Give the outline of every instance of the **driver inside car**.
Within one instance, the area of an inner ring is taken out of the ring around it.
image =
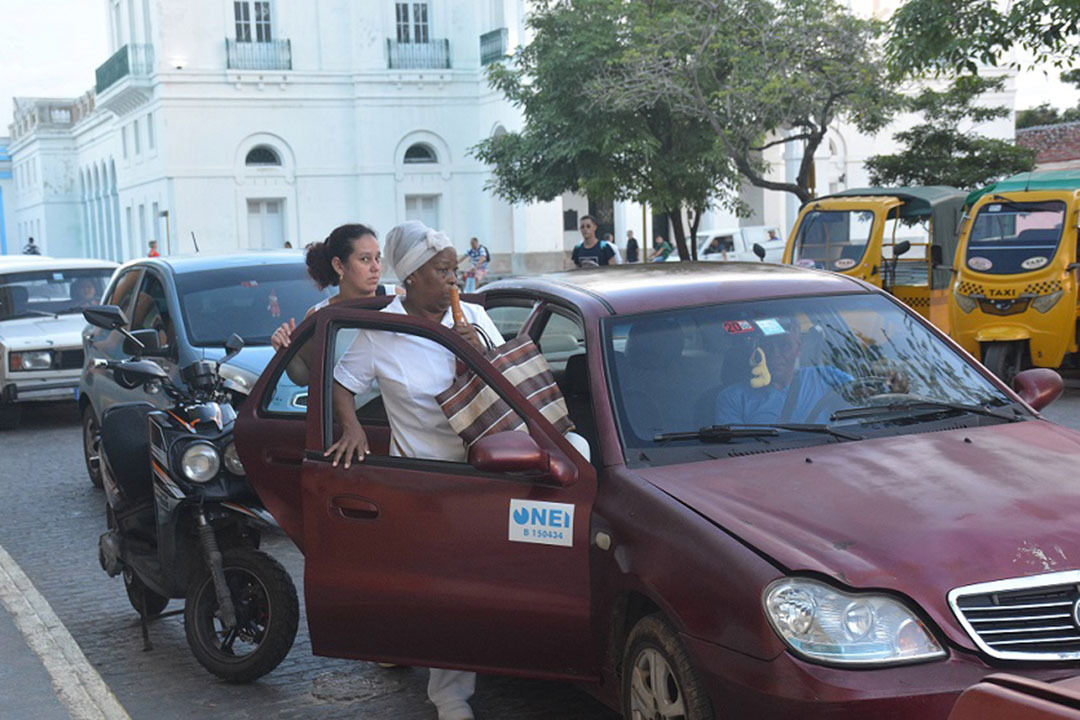
[[[753,327],[755,345],[750,357],[750,381],[742,380],[727,387],[717,396],[715,420],[717,424],[751,425],[781,423],[806,423],[827,422],[829,414],[842,400],[839,396],[840,388],[854,380],[851,375],[831,366],[798,366],[802,341],[799,322],[788,318],[766,318],[741,325]]]

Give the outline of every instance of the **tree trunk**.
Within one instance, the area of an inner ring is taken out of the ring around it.
[[[676,242],[676,246],[680,260],[685,261],[690,259],[690,255],[687,244],[681,209],[666,211],[671,220]]]

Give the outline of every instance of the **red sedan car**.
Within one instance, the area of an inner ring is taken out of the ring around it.
[[[590,453],[579,452],[481,355],[450,330],[411,316],[378,312],[385,299],[329,307],[299,326],[292,345],[271,363],[242,409],[236,432],[241,458],[266,505],[305,554],[305,595],[313,651],[325,655],[578,681],[628,718],[946,718],[960,691],[995,670],[1047,681],[1075,674],[1080,663],[1080,434],[1043,420],[1036,412],[1061,392],[1061,379],[1046,369],[1020,373],[1015,394],[933,327],[888,295],[853,278],[791,267],[733,263],[624,266],[499,281],[471,299],[484,305],[504,336],[529,335],[548,359]],[[358,330],[417,334],[447,348],[511,404],[529,431],[487,436],[471,447],[468,464],[389,456],[390,430],[377,392],[356,399],[374,454],[347,469],[323,457],[333,438],[331,370]],[[297,352],[312,359],[307,400],[285,410],[271,402]]]

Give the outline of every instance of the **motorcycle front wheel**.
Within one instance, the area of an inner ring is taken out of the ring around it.
[[[184,616],[188,644],[197,660],[211,673],[230,683],[249,683],[272,671],[288,654],[296,635],[299,613],[296,590],[286,570],[275,560],[264,553],[250,548],[234,548],[223,552],[223,570],[236,612],[236,625],[228,628],[217,615],[218,603],[213,581],[207,567],[197,572],[188,586]]]

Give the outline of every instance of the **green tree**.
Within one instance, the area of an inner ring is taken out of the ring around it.
[[[1055,124],[1063,122],[1061,113],[1055,108],[1048,103],[1044,103],[1036,107],[1018,111],[1016,115],[1015,125],[1016,129],[1020,129],[1037,126]]]
[[[993,0],[909,0],[892,16],[888,53],[891,62],[899,72],[917,74],[928,71],[977,73],[979,64],[997,65],[1008,51],[1018,48],[1032,53],[1036,64],[1050,61],[1064,65],[1080,58],[1080,4],[1075,0],[1013,0],[1006,4]]]
[[[625,31],[633,48],[626,63],[605,66],[592,86],[608,108],[637,109],[662,101],[675,112],[710,124],[727,156],[750,183],[762,188],[793,193],[804,203],[812,197],[813,156],[831,125],[840,120],[851,122],[863,132],[873,133],[889,123],[897,101],[878,42],[879,24],[859,18],[833,0],[626,0],[628,19]],[[761,153],[769,148],[794,142],[803,145],[803,159],[793,182],[768,180]]]
[[[685,239],[694,235],[702,212],[715,202],[741,209],[735,192],[739,178],[725,154],[718,149],[715,134],[706,122],[674,113],[661,98],[631,108],[602,106],[587,79],[624,63],[630,50],[626,3],[616,0],[546,0],[537,4],[527,23],[534,37],[505,63],[489,67],[489,82],[524,112],[525,124],[523,130],[490,137],[471,149],[476,158],[494,167],[489,189],[509,201],[551,200],[567,191],[579,191],[595,197],[638,201],[670,215],[680,257],[686,259],[696,254]],[[682,220],[683,208],[691,210],[689,234]]]
[[[955,79],[947,89],[940,91],[925,89],[905,102],[908,110],[922,114],[923,121],[908,130],[896,133],[894,137],[904,148],[896,154],[871,156],[866,162],[872,183],[879,185],[949,185],[965,189],[977,188],[996,178],[1033,169],[1035,152],[1012,143],[982,136],[972,131],[960,131],[960,124],[966,121],[978,123],[1009,116],[1009,108],[981,106],[976,101],[985,93],[1002,89],[1004,80],[965,75]]]

